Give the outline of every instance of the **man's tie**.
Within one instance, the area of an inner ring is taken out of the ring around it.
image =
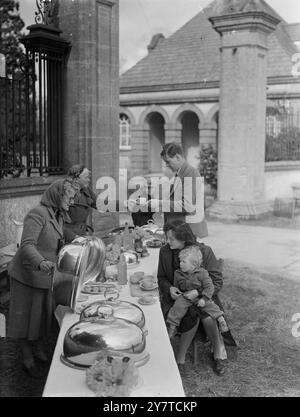
[[[178,174],[176,172],[173,183],[171,184],[170,191],[170,196],[174,194],[174,190],[175,182],[177,178]]]

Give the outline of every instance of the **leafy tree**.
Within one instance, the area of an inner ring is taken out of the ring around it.
[[[16,148],[20,143],[21,137],[24,137],[25,115],[21,115],[21,124],[19,124],[20,118],[13,119],[13,110],[18,108],[18,90],[17,86],[19,86],[23,108],[25,107],[25,82],[18,81],[25,78],[20,69],[20,64],[24,57],[24,48],[20,42],[20,38],[23,34],[24,23],[19,14],[19,1],[13,0],[0,0],[0,53],[5,54],[7,73],[7,78],[0,78],[0,88],[1,92],[0,97],[0,150],[2,158],[2,167],[0,167],[0,178],[9,174],[15,176],[19,176],[22,170],[21,158],[21,154],[16,155]],[[14,141],[13,138],[13,131],[15,131]],[[11,78],[14,73],[14,79]]]
[[[20,43],[20,37],[23,35],[22,30],[25,25],[19,14],[19,1],[13,0],[0,0],[0,52],[5,55],[7,64],[9,69],[17,66],[20,62],[24,55],[22,46]]]

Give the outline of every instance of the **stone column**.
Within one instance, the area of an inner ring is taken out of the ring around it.
[[[67,66],[66,75],[65,113],[64,124],[64,155],[66,167],[79,163],[84,164],[92,171],[92,181],[94,192],[97,179],[102,176],[113,176],[118,183],[119,165],[119,145],[118,122],[119,100],[119,73],[118,4],[118,0],[62,0],[60,4],[59,20],[64,36],[73,44]],[[93,221],[95,232],[101,232],[115,226],[117,222],[117,215],[101,215],[94,211]]]
[[[131,128],[131,142],[132,146],[131,155],[131,177],[138,175],[143,175],[149,173],[149,155],[150,151],[149,136],[149,128],[143,125],[132,125]]]
[[[168,143],[175,142],[181,145],[182,145],[182,126],[181,126],[178,124],[175,125],[170,123],[169,124],[165,124],[165,141],[166,145]]]
[[[231,13],[228,9],[223,13],[210,19],[214,28],[222,36],[221,59],[220,116],[218,156],[219,160],[218,171],[218,201],[208,212],[213,216],[228,218],[245,218],[256,217],[268,211],[268,207],[265,200],[265,182],[264,178],[265,158],[265,130],[267,79],[268,37],[270,33],[274,31],[279,20],[263,11],[258,10],[261,6],[259,0],[254,3],[248,3],[247,8]],[[255,10],[251,10],[252,4]]]

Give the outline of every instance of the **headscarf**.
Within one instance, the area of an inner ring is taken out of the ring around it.
[[[84,165],[76,164],[78,165],[73,165],[69,170],[67,175],[69,179],[75,183],[76,185],[80,187],[80,193],[78,193],[75,199],[75,206],[77,203],[82,204],[82,199],[80,198],[80,194],[84,194],[84,198],[83,200],[86,205],[93,208],[96,208],[96,196],[92,190],[90,186],[86,187],[83,186],[80,181],[80,176],[83,171],[84,171],[85,167]]]
[[[63,215],[65,221],[70,221],[68,216],[66,212],[62,209],[61,205],[62,199],[65,193],[67,188],[73,188],[76,190],[72,183],[69,179],[60,179],[51,184],[45,191],[43,195],[41,200],[41,204],[45,206],[53,209],[56,216],[59,214]]]
[[[69,170],[67,175],[72,178],[79,178],[80,174],[82,173],[85,168],[84,165],[77,164],[77,165],[72,166]]]

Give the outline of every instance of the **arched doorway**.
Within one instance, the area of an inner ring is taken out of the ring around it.
[[[162,173],[162,161],[160,155],[162,148],[165,143],[165,120],[160,113],[155,112],[150,114],[147,119],[149,127],[149,151],[150,149],[149,156],[149,173]]]
[[[182,114],[181,118],[182,130],[182,146],[188,163],[196,168],[199,166],[199,121],[198,115],[191,111],[187,111]]]

